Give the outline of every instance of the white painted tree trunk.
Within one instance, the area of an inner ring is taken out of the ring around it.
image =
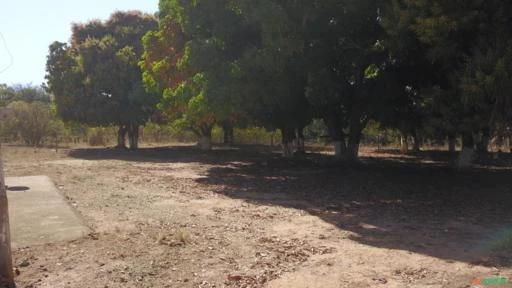
[[[198,146],[201,150],[206,151],[210,151],[212,148],[211,137],[205,136],[201,136],[201,137],[198,143]]]
[[[5,182],[3,170],[2,155],[0,150],[0,234],[0,287],[15,288],[14,279],[14,275],[12,262],[12,258],[10,238],[10,228],[9,224],[8,203]]]

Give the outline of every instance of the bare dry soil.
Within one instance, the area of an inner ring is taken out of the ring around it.
[[[448,167],[448,154],[424,153],[420,157],[400,156],[390,152],[370,152],[363,154],[362,163],[354,168],[331,165],[327,156],[312,155],[286,160],[271,152],[254,149],[217,149],[207,154],[185,146],[142,149],[136,152],[92,148],[55,150],[5,146],[3,150],[6,176],[48,175],[71,206],[75,208],[93,232],[85,238],[70,242],[19,248],[14,253],[18,287],[88,287],[411,287],[469,287],[473,278],[489,275],[512,276],[512,252],[492,250],[493,245],[512,230],[512,171],[507,166],[508,157],[498,163],[489,161],[468,172],[456,173]]]

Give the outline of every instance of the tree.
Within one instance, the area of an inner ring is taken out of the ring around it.
[[[351,161],[357,160],[362,131],[380,106],[380,78],[385,67],[386,52],[382,44],[384,33],[381,23],[382,15],[386,1],[365,1],[348,0],[344,1],[320,1],[315,12],[309,21],[311,27],[307,43],[308,57],[310,70],[307,91],[308,100],[314,108],[316,116],[323,119],[328,128],[331,139],[335,142],[336,158]]]
[[[6,106],[14,97],[14,93],[15,95],[14,89],[5,84],[0,84],[0,96],[1,106]]]
[[[453,130],[462,134],[463,149],[458,162],[459,169],[469,166],[476,143],[485,150],[487,146],[487,139],[496,129],[496,123],[504,124],[510,109],[508,91],[507,53],[510,30],[510,21],[507,13],[511,11],[509,3],[501,0],[491,1],[474,0],[468,1],[418,1],[398,0],[394,2],[395,8],[393,12],[397,19],[407,19],[406,29],[413,34],[433,66],[436,79],[422,87],[448,100],[439,99],[444,105],[438,105],[442,116],[438,118],[448,120],[442,125],[455,128],[449,132],[449,138],[454,139]],[[479,137],[484,141],[477,141]]]
[[[40,102],[49,104],[51,102],[51,98],[49,94],[41,87],[34,86],[30,85],[16,85],[8,86],[3,83],[0,87],[0,106],[7,106],[10,102],[21,101],[29,103],[34,102]]]
[[[486,152],[491,136],[503,137],[504,133],[512,123],[512,98],[510,94],[512,75],[512,30],[511,26],[512,22],[509,16],[512,11],[512,4],[506,1],[486,1],[483,20],[480,24],[480,33],[476,35],[475,42],[458,72],[459,86],[464,94],[463,103],[484,114],[487,123],[482,123],[481,128],[482,133],[480,145],[476,145],[478,150]]]
[[[442,111],[439,104],[450,104],[442,98],[435,99],[434,89],[429,88],[439,81],[435,65],[427,58],[427,50],[410,28],[411,22],[415,20],[409,12],[401,5],[400,1],[390,1],[383,12],[382,25],[385,32],[385,36],[382,42],[387,52],[386,68],[381,79],[382,83],[382,97],[381,106],[374,117],[386,128],[393,128],[400,131],[402,143],[401,152],[408,153],[408,138],[411,134],[414,139],[413,151],[418,153],[423,136],[435,121],[430,121],[436,111]],[[453,133],[453,128],[446,127],[448,123],[444,122],[434,128],[437,130],[444,129]],[[447,113],[443,116],[451,116]]]
[[[51,45],[47,63],[47,72],[48,90],[54,95],[58,114],[66,121],[74,121],[94,125],[118,125],[118,147],[125,148],[125,137],[127,133],[131,149],[138,149],[138,136],[139,126],[145,124],[149,117],[153,112],[159,97],[157,93],[147,93],[142,83],[142,73],[138,63],[143,52],[143,47],[141,39],[145,33],[156,28],[157,23],[153,16],[135,11],[129,12],[116,12],[105,22],[94,20],[84,24],[74,24],[72,28],[72,38],[70,44],[56,42]]]
[[[239,110],[241,104],[237,78],[239,71],[237,62],[247,47],[258,41],[259,37],[246,20],[237,2],[224,0],[206,1],[160,1],[160,18],[158,31],[150,32],[144,37],[145,49],[144,59],[141,64],[145,72],[145,83],[153,90],[163,92],[164,98],[160,106],[172,120],[193,131],[200,138],[202,143],[210,143],[211,131],[215,123],[224,127],[226,142],[233,142],[233,126],[242,116]],[[204,148],[209,149],[208,144]]]
[[[305,59],[304,48],[306,44],[304,36],[306,31],[304,23],[311,5],[303,1],[294,3],[287,1],[261,1],[256,3],[252,2],[244,2],[242,6],[254,31],[259,31],[260,39],[257,43],[245,51],[239,62],[240,71],[238,84],[243,101],[243,109],[254,122],[270,130],[280,129],[282,137],[283,156],[291,156],[295,145],[295,152],[304,153],[304,139],[303,130],[312,120],[311,108],[306,98],[305,93],[308,72]]]

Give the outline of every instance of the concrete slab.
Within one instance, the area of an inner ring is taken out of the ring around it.
[[[89,230],[75,211],[68,204],[48,176],[30,176],[28,177],[6,177],[5,182],[9,188],[7,194],[9,203],[9,211],[11,234],[11,244],[13,249],[30,246],[78,239],[88,234]]]

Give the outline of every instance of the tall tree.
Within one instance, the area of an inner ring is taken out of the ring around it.
[[[160,21],[158,31],[148,33],[144,40],[146,50],[142,64],[145,71],[145,80],[148,87],[164,93],[164,100],[160,106],[171,118],[192,130],[203,140],[201,142],[208,143],[213,125],[217,123],[223,126],[228,142],[232,139],[233,124],[243,116],[240,110],[241,104],[237,82],[239,70],[237,62],[247,47],[258,41],[259,35],[246,20],[238,2],[222,0],[208,1],[171,1],[161,0],[160,5]],[[209,149],[208,144],[204,148]]]
[[[449,120],[443,125],[452,126],[462,135],[463,149],[458,162],[460,168],[468,167],[476,144],[485,149],[487,145],[487,139],[498,123],[504,123],[510,110],[507,84],[508,73],[507,52],[510,32],[509,17],[505,16],[510,11],[509,2],[500,0],[490,1],[477,0],[465,1],[445,1],[397,0],[393,2],[395,18],[408,20],[407,29],[412,33],[425,51],[426,56],[435,68],[436,80],[423,87],[434,93],[443,105],[437,105],[441,115],[440,119]]]
[[[15,85],[9,86],[1,83],[0,88],[0,106],[5,106],[11,102],[17,101],[21,101],[29,103],[34,102],[50,103],[51,99],[50,95],[41,87],[34,86],[30,85]]]
[[[260,125],[272,130],[277,128],[281,130],[282,136],[283,155],[291,156],[295,147],[296,152],[304,153],[304,142],[303,129],[312,119],[311,108],[305,96],[308,72],[305,59],[306,31],[306,22],[313,7],[308,1],[255,1],[246,3],[242,6],[249,20],[260,34],[261,40],[259,44],[246,50],[240,62],[241,72],[240,76],[244,110],[255,121]]]
[[[65,121],[74,121],[94,125],[118,125],[118,147],[125,147],[125,137],[127,133],[131,149],[138,149],[138,134],[139,126],[145,124],[159,99],[158,94],[146,92],[142,83],[142,73],[138,63],[143,52],[142,38],[145,33],[156,28],[157,23],[154,16],[135,11],[129,12],[116,12],[105,22],[94,20],[84,24],[74,24],[72,28],[72,38],[70,44],[56,42],[51,45],[47,63],[47,72],[48,90],[54,95],[58,113]]]
[[[309,52],[308,57],[311,69],[309,74],[308,97],[318,116],[324,120],[328,128],[331,139],[336,143],[336,157],[350,161],[357,160],[362,131],[379,106],[379,80],[385,67],[386,52],[382,45],[384,31],[381,24],[382,14],[386,1],[368,1],[344,0],[346,1],[319,1],[316,10],[317,14],[310,18],[310,35],[306,46]]]

